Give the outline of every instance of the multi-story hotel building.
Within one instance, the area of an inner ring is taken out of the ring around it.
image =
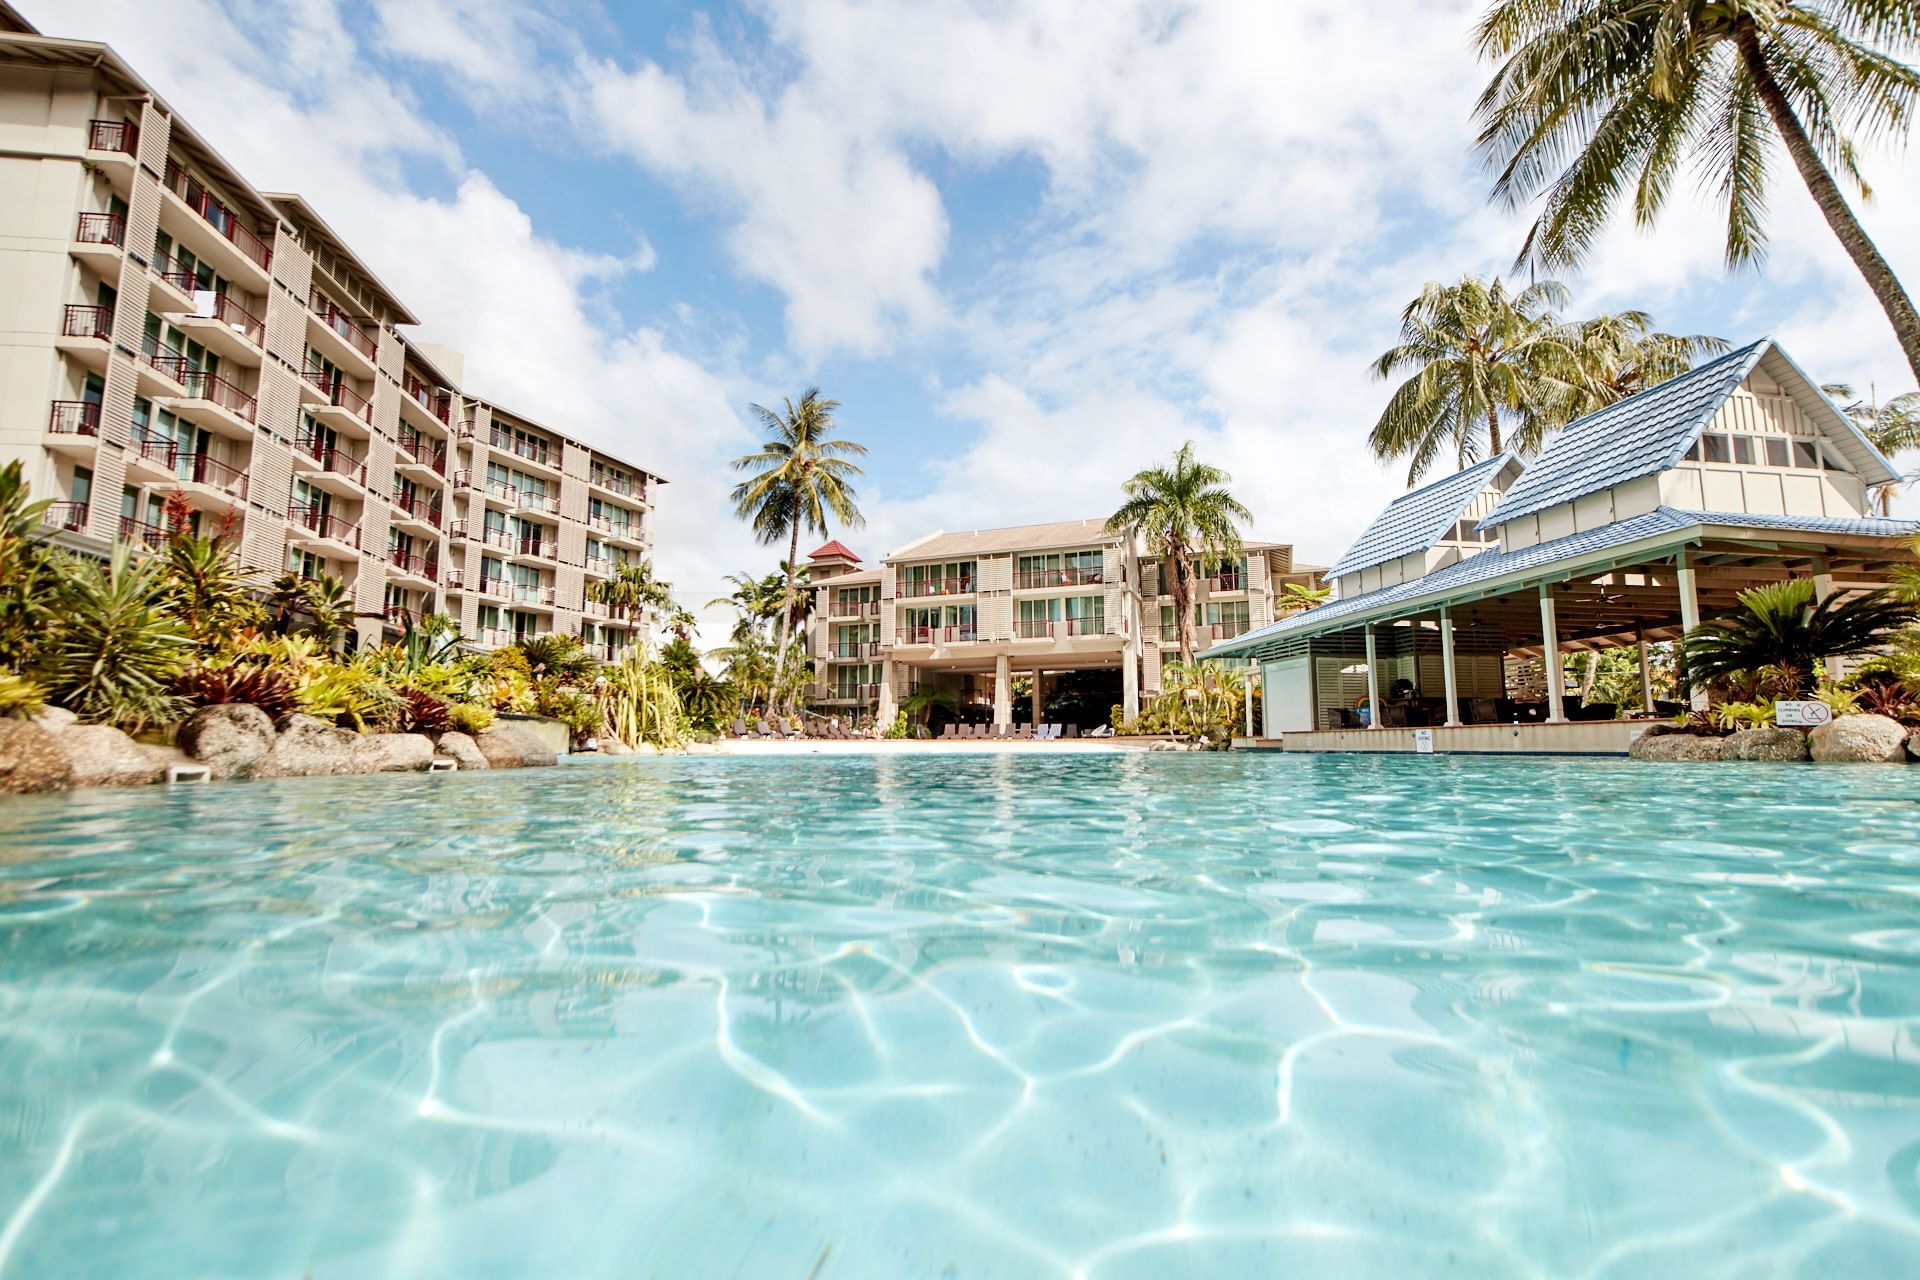
[[[417,319],[300,195],[259,192],[104,44],[40,36],[0,0],[0,462],[20,459],[35,496],[57,499],[46,517],[66,544],[96,552],[116,540],[156,545],[168,495],[184,493],[203,528],[220,521],[262,575],[330,573],[348,586],[363,641],[389,632],[406,616],[445,611],[484,646],[541,633],[578,634],[603,657],[615,657],[639,624],[585,598],[586,584],[652,552],[654,476],[504,407],[462,393],[462,357],[402,335]]]
[[[1091,519],[927,536],[884,557],[877,568],[866,568],[845,544],[831,541],[808,557],[815,601],[808,639],[816,677],[812,701],[824,710],[870,711],[887,721],[910,691],[928,685],[944,688],[1002,725],[1014,718],[1013,678],[1031,677],[1036,722],[1042,721],[1049,678],[1067,671],[1110,671],[1113,698],[1130,718],[1159,690],[1162,664],[1179,658],[1177,623],[1169,587],[1171,568],[1136,542],[1107,533],[1104,520]],[[1241,557],[1199,577],[1194,586],[1194,638],[1200,648],[1274,621],[1277,597],[1286,583],[1315,584],[1318,570],[1295,564],[1289,545],[1248,540]]]

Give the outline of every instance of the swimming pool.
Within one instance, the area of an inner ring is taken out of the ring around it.
[[[1395,757],[925,756],[616,760],[513,773],[287,781],[6,800],[0,812],[0,1276],[529,1277],[1494,1276],[1920,1275],[1920,770]]]

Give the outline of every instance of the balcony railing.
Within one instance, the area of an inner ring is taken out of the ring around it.
[[[360,460],[338,448],[327,444],[323,437],[308,434],[300,437],[296,443],[297,450],[318,461],[324,470],[342,475],[364,487],[366,480],[366,467]]]
[[[309,307],[323,324],[371,362],[377,356],[377,339],[358,324],[348,314],[317,290],[310,290]]]
[[[169,531],[161,526],[141,521],[132,516],[122,516],[119,523],[118,537],[120,541],[149,549],[158,549],[166,545],[170,539]]]
[[[1217,594],[1239,592],[1247,589],[1246,576],[1236,571],[1209,576],[1207,580],[1207,587],[1209,594]]]
[[[547,466],[558,465],[550,461],[550,451],[546,444],[525,440],[495,425],[490,431],[489,442],[490,447],[509,451],[522,458]]]
[[[158,372],[178,383],[185,383],[189,369],[189,365],[186,356],[163,344],[155,343],[152,350],[143,351],[142,360]]]
[[[424,495],[410,494],[402,491],[391,494],[391,501],[396,510],[411,518],[439,528],[441,523],[441,509],[438,502],[430,502]]]
[[[165,184],[191,209],[264,271],[270,269],[272,258],[272,247],[240,222],[239,217],[175,162],[169,159],[165,171]]]
[[[215,298],[213,309],[208,318],[215,319],[257,346],[264,345],[265,330],[264,321],[239,304],[229,294],[219,293]]]
[[[946,626],[911,626],[899,628],[895,643],[902,644],[940,644],[971,643],[977,640],[977,627],[974,623]]]
[[[257,401],[232,383],[214,373],[198,370],[188,370],[181,379],[187,387],[186,399],[209,401],[250,423],[257,420]]]
[[[122,153],[131,156],[137,154],[139,132],[137,126],[130,122],[95,119],[89,121],[87,146],[89,150]]]
[[[372,405],[370,400],[355,390],[343,376],[322,370],[308,369],[301,374],[304,380],[322,392],[327,398],[329,404],[347,409],[355,416],[366,422],[372,422]]]
[[[446,474],[446,447],[432,438],[423,435],[411,428],[403,426],[399,430],[399,445],[418,462],[442,476]]]
[[[590,473],[590,483],[618,494],[631,497],[635,492],[635,486],[631,478],[606,472],[598,468],[591,468]]]
[[[99,436],[101,405],[98,401],[53,401],[48,430],[54,434],[85,436]]]
[[[302,527],[317,536],[344,543],[358,550],[361,543],[361,531],[358,525],[352,524],[324,512],[320,508],[296,503],[288,508],[288,519],[297,526]]]
[[[107,213],[82,213],[78,216],[75,237],[76,242],[90,244],[101,244],[124,247],[126,224],[123,215]]]
[[[502,628],[483,628],[478,631],[477,636],[479,643],[489,647],[498,648],[508,646],[514,642],[515,636],[512,631]]]
[[[831,650],[830,656],[836,659],[849,659],[877,657],[881,655],[881,645],[876,640],[867,642],[844,642],[834,645]]]
[[[456,434],[459,439],[466,440],[474,440],[477,430],[476,421],[471,418],[463,420],[456,429]]]
[[[1096,567],[1070,567],[1022,571],[1015,574],[1015,586],[1019,589],[1037,589],[1091,585],[1103,583],[1103,569]]]
[[[553,541],[534,537],[522,536],[517,541],[515,552],[520,556],[544,559],[552,561],[557,559],[557,545]]]
[[[1022,620],[1016,623],[1016,637],[1023,639],[1100,635],[1106,634],[1105,617],[1088,618]]]
[[[174,453],[171,462],[177,478],[181,481],[211,486],[243,502],[246,498],[248,486],[247,474],[242,470],[214,459],[203,452]]]
[[[480,579],[479,589],[483,594],[510,599],[512,592],[512,587],[504,577],[483,575]]]
[[[601,576],[608,576],[612,571],[612,561],[601,557],[586,557],[583,562],[583,568],[586,573]]]
[[[552,586],[515,584],[511,588],[513,603],[520,604],[528,604],[551,607],[555,601],[555,590]]]
[[[402,571],[423,577],[429,581],[438,582],[438,568],[437,561],[397,547],[389,550],[388,562]]]
[[[516,538],[503,528],[484,528],[471,535],[483,545],[505,551],[511,551],[516,545]]]
[[[195,274],[182,268],[178,261],[163,254],[158,254],[153,258],[152,265],[161,280],[180,292],[191,295],[201,287]]]
[[[447,390],[433,388],[411,374],[403,372],[403,391],[442,422],[449,422],[451,409],[451,393]]]
[[[830,603],[829,616],[835,618],[877,617],[880,609],[879,602],[874,600],[835,600]]]
[[[140,457],[145,460],[154,462],[170,470],[175,467],[175,461],[178,454],[178,447],[175,442],[157,437],[143,437],[136,440]]]
[[[912,598],[973,593],[975,580],[971,577],[955,577],[951,578],[934,578],[904,579],[901,584],[901,596]]]
[[[89,512],[88,502],[62,501],[50,503],[42,515],[43,526],[77,532],[85,528]]]
[[[1232,622],[1209,624],[1195,624],[1191,630],[1196,644],[1234,638],[1250,630],[1250,622]],[[1179,640],[1177,624],[1163,624],[1160,629],[1160,639],[1163,644],[1177,644]]]
[[[447,571],[444,577],[443,585],[446,589],[454,591],[465,591],[465,582],[464,571],[457,569],[452,569]]]
[[[62,335],[68,337],[110,341],[114,312],[111,306],[76,304],[70,304],[64,307]]]

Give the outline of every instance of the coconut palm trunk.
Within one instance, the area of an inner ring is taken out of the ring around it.
[[[1194,659],[1195,643],[1192,613],[1191,566],[1186,547],[1177,542],[1171,546],[1169,554],[1174,580],[1172,586],[1178,640],[1183,664],[1191,665]]]
[[[1823,217],[1887,314],[1916,381],[1920,381],[1920,313],[1871,238],[1860,224],[1816,150],[1770,66],[1761,45],[1759,29],[1751,18],[1742,18],[1736,25],[1734,40],[1744,66],[1752,80],[1759,97]]]
[[[794,609],[796,563],[800,525],[797,518],[791,525],[789,540],[789,554],[786,561],[785,586],[782,609],[778,621],[773,680],[773,690],[780,689],[787,651],[792,617]],[[788,699],[788,709],[791,710],[791,699]]]

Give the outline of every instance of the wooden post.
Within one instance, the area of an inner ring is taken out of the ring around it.
[[[1379,690],[1375,633],[1375,625],[1370,622],[1365,625],[1364,635],[1367,676],[1367,690],[1369,714],[1368,728],[1379,729],[1383,718],[1383,710]]]
[[[1452,727],[1460,726],[1458,687],[1453,629],[1449,609],[1445,606],[1441,606],[1439,627],[1443,668],[1443,679],[1446,707],[1445,726]]]
[[[1649,645],[1645,634],[1645,630],[1643,626],[1636,628],[1636,634],[1640,679],[1644,711],[1650,715],[1654,712],[1654,696]]]
[[[1700,620],[1695,571],[1688,562],[1686,548],[1681,548],[1676,555],[1677,581],[1682,628],[1682,640],[1700,625]],[[1689,697],[1690,706],[1695,710],[1703,712],[1708,708],[1708,696],[1705,689],[1696,687]]]
[[[1558,640],[1556,606],[1547,585],[1543,584],[1539,589],[1543,642],[1542,652],[1548,698],[1548,723],[1565,723],[1563,688],[1564,679]]]

